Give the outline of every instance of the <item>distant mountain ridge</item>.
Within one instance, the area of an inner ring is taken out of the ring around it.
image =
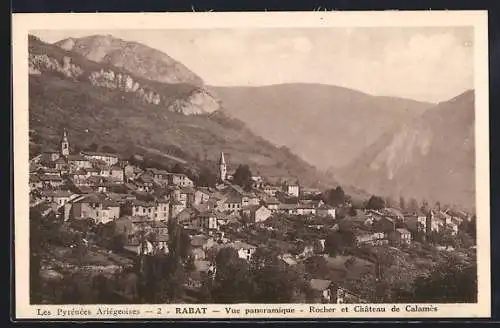
[[[215,169],[215,163],[221,151],[225,153],[231,170],[239,164],[248,164],[254,173],[272,177],[298,177],[304,186],[329,186],[335,183],[332,178],[324,175],[284,147],[275,147],[264,139],[255,135],[239,120],[230,118],[218,109],[209,112],[206,107],[191,103],[193,92],[209,92],[198,86],[187,83],[167,84],[139,77],[123,68],[90,60],[78,54],[44,42],[30,35],[29,42],[29,54],[30,76],[29,80],[30,128],[34,133],[30,151],[56,148],[63,127],[69,131],[71,145],[79,149],[93,143],[111,147],[123,155],[137,154],[162,157],[157,154],[165,154],[161,160],[167,161],[169,156],[185,160],[188,165],[196,168],[200,163],[206,163]],[[171,104],[187,104],[191,106],[200,106],[200,112],[177,110]]]
[[[284,145],[312,164],[324,170],[338,168],[350,162],[383,133],[422,114],[431,104],[406,99],[387,97],[379,97],[346,88],[328,85],[300,83],[253,87],[209,87],[213,94],[221,100],[223,109],[229,115],[243,121],[255,132],[277,145]]]
[[[454,98],[438,104],[410,122],[387,132],[378,139],[340,172],[336,177],[342,181],[348,182],[372,192],[391,195],[396,197],[400,195],[464,206],[469,209],[474,208],[475,200],[475,169],[474,90],[469,90]]]

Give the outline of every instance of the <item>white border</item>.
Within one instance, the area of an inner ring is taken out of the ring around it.
[[[204,318],[208,319],[241,318],[395,318],[410,317],[414,318],[437,317],[491,317],[490,292],[490,243],[489,172],[488,57],[487,11],[481,11],[345,12],[319,12],[308,12],[200,13],[155,13],[13,14],[13,71],[14,115],[15,251],[16,319],[98,319],[139,318],[143,319],[158,318]],[[337,304],[338,313],[310,313],[308,304],[274,304],[228,305],[228,307],[244,310],[248,308],[286,308],[295,310],[295,314],[257,316],[240,314],[226,315],[223,305],[205,305],[208,309],[206,315],[183,315],[175,313],[175,307],[196,306],[200,307],[204,305],[113,305],[108,307],[116,309],[134,308],[140,311],[140,315],[96,316],[74,316],[62,317],[56,313],[58,309],[85,308],[94,312],[100,305],[84,306],[33,306],[29,304],[29,266],[28,175],[29,170],[28,145],[28,60],[27,37],[30,30],[150,29],[200,29],[217,28],[332,27],[350,27],[401,26],[474,26],[475,77],[476,189],[478,227],[477,246],[479,295],[477,304],[448,304],[438,305],[439,311],[411,313],[404,310],[405,304],[399,304],[400,312],[392,312],[388,303],[386,313],[370,312],[353,312],[353,304],[350,312],[341,312],[341,306]],[[50,310],[53,314],[49,316],[37,316],[37,309]],[[158,307],[163,309],[162,314],[155,314]]]

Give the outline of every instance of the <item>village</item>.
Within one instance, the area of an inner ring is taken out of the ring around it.
[[[431,208],[427,211],[407,211],[395,207],[354,208],[347,198],[339,204],[330,204],[321,197],[323,191],[303,187],[293,179],[279,183],[269,182],[265,177],[251,176],[250,186],[240,186],[233,181],[235,172],[229,172],[225,154],[221,152],[218,164],[218,183],[213,187],[199,186],[184,173],[175,173],[153,167],[142,168],[114,153],[82,151],[70,153],[70,137],[65,129],[58,150],[40,154],[30,160],[30,207],[37,210],[45,219],[52,218],[68,224],[69,229],[78,230],[81,222],[95,226],[112,226],[113,241],[119,240],[119,247],[113,249],[87,234],[82,235],[79,241],[72,240],[66,247],[71,248],[79,243],[110,259],[114,256],[128,259],[168,254],[170,250],[170,229],[172,221],[189,236],[189,257],[195,267],[186,282],[186,288],[200,289],[203,275],[217,276],[218,269],[215,260],[217,253],[224,248],[232,248],[239,258],[250,263],[259,248],[274,249],[278,262],[287,267],[309,266],[312,259],[322,258],[331,267],[337,267],[338,274],[311,272],[307,276],[309,288],[315,292],[314,301],[322,303],[343,303],[366,302],[366,297],[360,296],[346,280],[358,281],[365,269],[374,267],[369,256],[362,256],[367,249],[381,247],[388,250],[409,252],[425,241],[433,240],[432,251],[452,251],[457,248],[456,241],[463,227],[474,220],[472,214],[445,208]],[[132,262],[124,260],[122,264],[107,265],[105,261],[96,265],[86,265],[87,269],[102,272],[112,267],[120,271]],[[334,233],[342,234],[344,242],[334,241]],[[53,265],[49,261],[41,267],[49,272]],[[472,251],[475,246],[473,242],[465,247]]]

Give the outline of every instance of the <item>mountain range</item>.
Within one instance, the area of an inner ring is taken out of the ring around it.
[[[83,145],[96,141],[101,144],[111,145],[121,151],[148,152],[182,159],[194,164],[210,156],[209,161],[215,161],[219,151],[224,151],[232,164],[248,163],[262,175],[298,177],[302,184],[331,187],[340,182],[349,189],[360,188],[374,194],[411,197],[474,206],[474,92],[469,91],[449,101],[434,104],[393,97],[376,96],[337,86],[298,83],[255,87],[224,87],[210,86],[181,63],[160,51],[144,45],[107,36],[94,35],[82,38],[69,38],[49,45],[34,37],[30,37],[30,123],[40,137],[39,144],[52,145],[58,140],[57,131],[68,124],[73,137]]]
[[[385,132],[420,115],[430,104],[411,100],[391,97],[378,97],[350,89],[329,85],[296,83],[256,87],[212,87],[211,89],[224,105],[223,109],[230,115],[244,121],[253,131],[274,143],[286,146],[303,158],[320,169],[339,168],[349,163],[363,150]]]
[[[190,80],[195,74],[179,74],[175,71],[165,73],[162,78],[177,83],[165,83],[152,79],[148,79],[124,68],[115,66],[108,61],[96,62],[85,57],[96,59],[97,50],[82,54],[43,42],[34,36],[29,36],[29,65],[30,69],[29,90],[30,129],[34,133],[32,152],[43,149],[55,148],[60,139],[62,129],[66,127],[70,136],[70,141],[75,148],[83,148],[91,144],[110,147],[126,156],[136,154],[158,158],[163,161],[179,160],[197,170],[200,163],[205,162],[214,169],[221,151],[225,153],[230,169],[234,169],[239,164],[248,164],[254,173],[276,178],[291,179],[299,176],[302,183],[312,186],[326,186],[334,183],[332,178],[320,173],[311,165],[304,161],[284,147],[277,147],[251,132],[242,121],[229,117],[218,109],[219,103],[202,84],[191,84]],[[212,101],[199,102],[199,97],[193,97],[193,93],[203,94]],[[163,60],[164,56],[149,58],[153,63]],[[151,51],[150,56],[156,56],[159,52]]]
[[[298,83],[255,87],[211,87],[212,93],[218,97],[228,115],[241,119],[256,133],[279,145],[284,145],[344,185],[359,188],[367,192],[397,199],[401,196],[411,197],[421,201],[438,201],[445,203],[459,205],[466,209],[472,209],[475,203],[474,162],[474,92],[470,90],[450,100],[435,104],[392,97],[380,97],[337,86]]]
[[[405,195],[427,200],[431,200],[458,205],[469,210],[474,208],[475,198],[475,163],[474,90],[469,90],[452,99],[438,104],[427,110],[420,116],[407,123],[386,132],[360,154],[352,163],[341,170],[337,176],[343,181],[352,183],[368,191],[389,195],[396,197]]]

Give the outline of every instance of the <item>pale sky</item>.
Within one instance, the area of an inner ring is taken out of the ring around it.
[[[160,50],[182,63],[212,86],[254,86],[287,83],[320,83],[347,87],[375,95],[404,97],[418,100],[435,102],[447,100],[473,87],[473,27],[405,27],[401,28],[385,27],[353,28],[334,27],[330,28],[317,28],[217,29],[177,30],[132,30],[100,31],[96,30],[76,31],[32,31],[45,42],[52,43],[68,37],[79,37],[98,34],[109,34],[128,41],[136,41]]]

